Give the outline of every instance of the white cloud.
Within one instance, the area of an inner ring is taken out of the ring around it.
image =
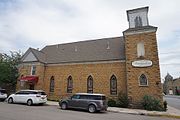
[[[132,0],[128,0],[124,1],[120,0],[75,0],[42,0],[27,0],[29,1],[22,0],[18,0],[12,1],[6,0],[8,1],[0,1],[0,28],[1,26],[0,35],[0,52],[7,52],[11,50],[22,50],[24,53],[29,47],[38,48],[42,48],[46,45],[53,44],[57,44],[77,41],[82,40],[101,38],[107,37],[118,36],[122,36],[122,31],[128,28],[128,24],[127,20],[126,11],[127,10],[139,7],[149,6],[149,18],[150,24],[159,27],[157,34],[158,44],[160,53],[172,51],[180,51],[180,36],[179,38],[180,30],[180,15],[177,14],[180,13],[179,5],[180,1],[178,0],[169,1],[167,0],[155,0],[147,1],[145,0],[133,2]],[[178,54],[172,56],[172,54],[165,54],[167,55],[160,54],[160,62],[163,64],[178,63],[180,58],[179,58]],[[178,69],[174,70],[173,67],[168,67],[174,65],[161,65],[162,78],[168,70],[171,73],[172,70],[174,76],[179,76]]]

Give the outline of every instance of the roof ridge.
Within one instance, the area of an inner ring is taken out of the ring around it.
[[[35,49],[36,48],[30,48],[32,47],[28,48],[37,52],[39,52],[45,54],[43,51]]]
[[[81,43],[88,42],[101,40],[110,39],[122,38],[124,36],[118,36],[120,37],[115,37],[101,38],[97,39],[85,40],[73,42],[65,43],[59,44],[47,45],[43,48],[40,50],[42,50],[46,47],[60,45],[65,45],[77,43]]]

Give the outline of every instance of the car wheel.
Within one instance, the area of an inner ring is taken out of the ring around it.
[[[96,112],[96,107],[93,105],[89,105],[88,110],[91,114],[92,113]]]
[[[12,104],[13,102],[13,98],[9,98],[8,101],[9,104]]]
[[[34,103],[33,102],[30,98],[27,102],[27,105],[30,106]]]
[[[66,108],[67,110],[67,103],[64,103],[64,101],[61,105],[61,109],[65,110]]]

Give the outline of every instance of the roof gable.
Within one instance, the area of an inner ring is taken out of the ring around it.
[[[27,53],[27,55],[25,55],[22,59],[23,62],[27,62],[38,61],[34,54],[32,52],[28,52],[30,53]]]
[[[34,61],[43,62],[44,64],[45,60],[45,54],[42,52],[32,48],[29,48],[22,57],[21,60],[23,62],[36,62]]]

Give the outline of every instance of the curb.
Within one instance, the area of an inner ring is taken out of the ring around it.
[[[151,116],[163,117],[174,118],[180,119],[180,116],[178,115],[166,114],[153,114],[149,113],[146,115]]]
[[[46,104],[48,103],[44,104],[44,105],[49,106],[58,106],[60,105],[50,104]]]
[[[107,112],[120,113],[128,114],[137,115],[151,116],[160,117],[174,118],[180,119],[180,115],[176,115],[165,113],[160,114],[158,113],[150,113],[136,112],[138,111],[134,112],[121,111],[113,110],[107,110]],[[59,106],[57,102],[57,104],[53,104],[47,103],[44,105],[51,106]]]
[[[179,115],[165,114],[149,113],[145,113],[137,112],[139,113],[131,112],[126,112],[118,111],[108,110],[108,112],[119,113],[129,114],[136,115],[140,115],[149,116],[162,117],[175,118],[176,118],[180,119],[180,116]]]

